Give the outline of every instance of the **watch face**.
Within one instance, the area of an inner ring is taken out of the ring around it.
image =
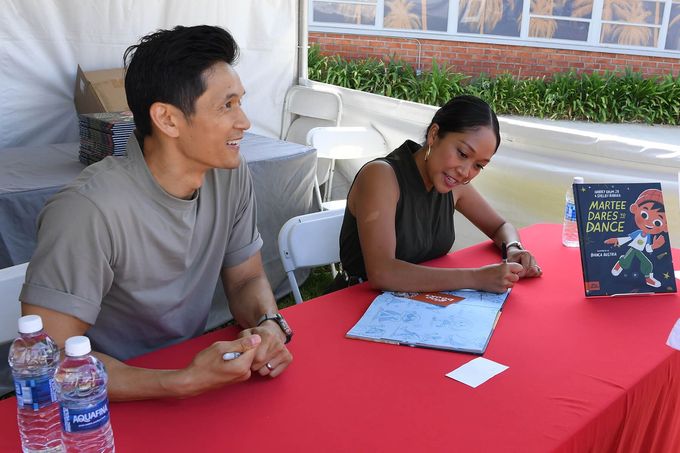
[[[279,324],[281,328],[287,336],[291,337],[293,333],[292,330],[282,315],[278,314],[277,313],[276,317]]]

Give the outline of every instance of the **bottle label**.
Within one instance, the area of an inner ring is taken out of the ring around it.
[[[18,408],[31,408],[36,411],[57,401],[56,392],[56,388],[54,378],[49,376],[41,376],[34,379],[19,379],[15,378],[15,389]]]
[[[567,202],[565,206],[565,212],[564,216],[565,220],[572,221],[576,222],[576,213],[575,204],[572,202]]]
[[[105,398],[94,406],[83,408],[71,408],[67,407],[62,403],[60,406],[62,427],[65,432],[69,433],[85,431],[97,429],[109,421],[109,416],[108,399]]]

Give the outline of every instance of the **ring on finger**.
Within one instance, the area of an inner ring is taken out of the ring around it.
[[[275,368],[270,364],[272,363],[267,362],[266,365],[265,365],[268,370],[272,371]]]

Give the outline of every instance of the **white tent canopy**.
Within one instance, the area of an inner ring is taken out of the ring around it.
[[[0,0],[0,148],[77,141],[78,134],[73,95],[77,64],[88,70],[121,67],[123,51],[148,32],[177,25],[214,24],[230,29],[241,48],[241,58],[236,67],[246,88],[245,108],[252,122],[252,132],[271,137],[279,136],[285,91],[300,79],[302,83],[339,92],[343,103],[342,126],[373,126],[384,136],[391,150],[407,138],[420,140],[436,108],[335,87],[305,80],[307,32],[305,22],[307,1],[227,0],[100,0],[87,2],[74,0]],[[565,191],[574,175],[582,175],[592,182],[657,180],[662,182],[667,204],[678,206],[678,173],[680,169],[680,155],[675,128],[654,127],[645,132],[642,126],[619,125],[612,135],[605,133],[611,126],[579,124],[565,121],[558,129],[546,122],[501,118],[502,145],[494,164],[475,183],[492,204],[509,220],[519,227],[538,222],[560,222]],[[334,185],[335,198],[343,198],[361,162],[340,165]],[[456,246],[465,246],[484,239],[476,229],[460,221]],[[673,244],[680,243],[680,222],[675,208],[669,214]]]
[[[233,34],[241,48],[241,57],[236,67],[247,92],[243,103],[252,123],[252,132],[271,137],[278,137],[281,120],[281,106],[285,91],[297,80],[299,35],[298,30],[299,7],[297,1],[237,0],[104,0],[90,1],[68,0],[2,0],[0,10],[0,148],[74,141],[78,139],[77,118],[73,102],[73,96],[77,64],[87,71],[121,67],[124,50],[149,32],[178,25],[214,24],[225,27]]]

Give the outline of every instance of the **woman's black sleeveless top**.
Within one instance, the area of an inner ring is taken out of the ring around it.
[[[455,240],[453,196],[451,192],[440,194],[435,190],[427,191],[414,159],[413,155],[421,146],[408,139],[405,143],[384,158],[375,159],[384,161],[390,164],[395,173],[400,191],[400,196],[397,204],[395,220],[396,242],[396,258],[411,263],[420,263],[443,255],[449,252]],[[343,268],[350,276],[366,279],[366,271],[359,239],[356,218],[346,208],[340,235],[340,255]]]

